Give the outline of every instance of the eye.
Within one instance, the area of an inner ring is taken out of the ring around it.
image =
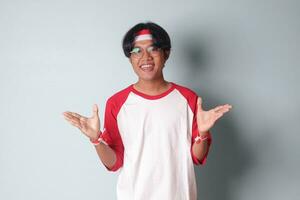
[[[148,52],[158,52],[159,50],[159,48],[154,46],[151,46],[148,48]]]
[[[139,47],[135,47],[129,52],[132,53],[136,54],[141,52],[141,49]]]

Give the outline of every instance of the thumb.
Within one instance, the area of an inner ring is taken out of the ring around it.
[[[94,104],[93,107],[93,117],[97,116],[98,118],[98,108],[97,104]]]
[[[197,100],[197,103],[198,111],[203,111],[202,106],[202,98],[199,96]]]

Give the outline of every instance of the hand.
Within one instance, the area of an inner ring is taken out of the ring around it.
[[[212,109],[208,111],[204,111],[202,108],[202,101],[201,97],[198,97],[197,102],[197,113],[196,118],[197,116],[197,122],[199,133],[200,135],[204,134],[213,126],[216,121],[232,108],[232,106],[228,104],[222,105]]]
[[[98,108],[97,104],[94,104],[93,107],[93,112],[92,117],[88,118],[80,115],[77,113],[67,111],[63,113],[65,119],[71,124],[76,127],[84,134],[92,140],[94,140],[98,139],[100,130],[100,122],[98,114]]]

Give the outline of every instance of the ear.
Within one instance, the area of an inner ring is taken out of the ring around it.
[[[170,50],[166,51],[164,51],[165,62],[167,60],[168,60],[170,54]]]
[[[132,60],[131,57],[128,57],[129,62],[132,64]]]

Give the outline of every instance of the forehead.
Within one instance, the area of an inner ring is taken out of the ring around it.
[[[134,42],[134,47],[138,47],[136,46],[141,47],[147,47],[152,45],[153,44],[153,40],[144,40],[140,41]]]

